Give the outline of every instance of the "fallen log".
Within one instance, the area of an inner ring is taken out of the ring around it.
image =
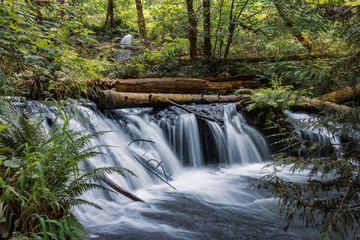
[[[274,56],[256,57],[242,58],[234,59],[230,59],[227,61],[236,62],[250,62],[254,63],[261,62],[271,62],[292,61],[298,61],[311,60],[321,58],[338,58],[345,57],[347,56],[343,54],[333,53],[332,53],[310,52],[312,53],[301,54],[297,54],[282,56]]]
[[[137,201],[144,202],[144,201],[135,195],[133,194],[121,187],[113,181],[107,177],[106,176],[102,176],[98,178],[105,183],[117,192],[134,201]],[[86,160],[85,161],[85,162],[90,169],[95,169],[95,167],[90,161]]]
[[[100,108],[107,109],[112,109],[134,107],[165,107],[170,104],[167,100],[175,101],[179,104],[186,104],[195,103],[199,104],[220,103],[237,102],[246,99],[250,100],[250,98],[241,96],[231,95],[207,95],[197,94],[193,95],[189,94],[159,94],[137,93],[128,93],[120,92],[109,90],[103,90],[99,96],[95,101]]]
[[[317,111],[328,110],[331,112],[346,111],[352,110],[351,109],[351,108],[344,105],[339,105],[334,103],[322,101],[322,100],[308,98],[308,97],[301,96],[301,97],[297,98],[307,103],[308,105],[309,106],[304,105],[303,107],[304,109],[308,109],[313,108],[317,110]]]
[[[318,100],[323,101],[332,102],[338,104],[342,104],[348,101],[357,100],[360,98],[360,85],[358,85],[351,87],[347,87],[343,89],[333,92],[326,94],[318,98]]]
[[[250,75],[248,76],[244,76],[237,78],[232,77],[230,78],[207,79],[187,78],[153,78],[137,79],[117,80],[115,86],[116,91],[121,92],[148,93],[170,93],[177,94],[175,93],[190,94],[199,94],[208,92],[221,93],[228,93],[241,88],[257,89],[266,85],[253,80],[255,76]]]

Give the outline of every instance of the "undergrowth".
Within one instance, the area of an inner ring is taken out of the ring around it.
[[[113,172],[123,175],[126,169],[114,167],[96,169],[96,171],[83,168],[81,163],[98,154],[101,146],[90,146],[90,140],[100,134],[105,132],[92,133],[85,131],[77,131],[70,128],[70,123],[76,116],[70,116],[58,107],[58,114],[49,128],[45,127],[44,116],[31,117],[27,114],[15,108],[6,99],[0,99],[0,215],[0,239],[9,239],[16,236],[24,239],[82,239],[86,232],[83,227],[75,218],[73,212],[76,205],[83,204],[101,208],[95,204],[80,198],[87,190],[100,189],[111,191],[93,181],[100,177]]]

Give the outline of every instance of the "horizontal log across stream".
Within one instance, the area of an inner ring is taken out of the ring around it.
[[[194,103],[201,104],[218,103],[222,103],[237,102],[243,100],[249,100],[249,97],[240,96],[234,95],[213,95],[191,94],[168,94],[130,93],[120,92],[109,90],[104,90],[96,100],[97,104],[102,108],[107,109],[112,109],[134,107],[156,107],[165,106],[169,105],[168,99],[179,104],[187,104]]]
[[[221,93],[231,93],[235,90],[241,88],[255,89],[266,86],[265,85],[253,80],[255,76],[249,76],[235,77],[226,78],[210,79],[184,78],[153,78],[137,79],[117,80],[115,86],[116,91],[121,92],[146,93],[170,93],[174,94],[178,93],[185,94],[200,94],[208,92]]]

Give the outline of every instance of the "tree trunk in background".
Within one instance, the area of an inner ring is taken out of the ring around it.
[[[103,30],[106,34],[107,30],[107,29],[109,22],[110,17],[111,15],[112,10],[113,12],[112,8],[114,6],[113,1],[114,0],[108,0],[107,10],[105,22]]]
[[[64,10],[61,10],[61,17],[67,19],[67,16]],[[67,0],[61,0],[61,3],[63,6],[67,4]]]
[[[197,33],[197,24],[196,17],[193,6],[193,0],[186,0],[188,16],[189,28],[189,33],[190,51],[190,59],[194,59],[196,56],[196,51]]]
[[[115,5],[114,0],[111,0],[110,3],[110,7],[109,11],[110,10],[109,14],[110,20],[110,28],[114,29],[115,27],[114,11],[114,10]]]
[[[232,0],[231,8],[230,13],[230,18],[229,31],[229,35],[225,50],[224,54],[224,58],[225,60],[228,56],[231,44],[232,44],[235,30],[238,25],[239,19],[244,10],[247,5],[249,1],[249,0],[246,1],[241,9],[238,14],[239,15],[233,16],[234,10],[234,6],[235,0]]]
[[[215,44],[213,50],[213,57],[217,56],[216,55],[216,51],[218,39],[218,35],[220,31],[222,31],[221,25],[222,19],[222,14],[223,10],[224,0],[221,0],[219,14],[218,23],[217,28],[215,34]],[[222,44],[220,46],[220,57],[221,55]],[[222,43],[222,39],[219,41]]]
[[[141,38],[145,40],[147,37],[146,29],[145,20],[143,13],[143,9],[142,2],[141,0],[135,0],[136,2],[136,6],[138,18],[139,33]]]
[[[203,0],[203,7],[204,25],[204,54],[206,58],[210,58],[211,56],[211,15],[210,10],[211,4],[210,0]]]
[[[284,9],[284,2],[280,2],[277,0],[273,0],[274,4],[279,14],[283,20],[287,28],[291,29],[293,36],[297,38],[304,47],[310,51],[314,50],[314,46],[313,44],[300,30],[294,29],[295,23],[291,18],[286,12]]]

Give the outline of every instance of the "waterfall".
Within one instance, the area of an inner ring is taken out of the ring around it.
[[[128,174],[124,177],[117,174],[108,176],[111,180],[140,197],[145,203],[133,202],[119,194],[98,189],[85,192],[81,198],[101,206],[103,210],[84,205],[76,206],[74,214],[90,233],[89,239],[258,239],[260,235],[262,239],[313,239],[317,235],[311,230],[304,231],[302,223],[296,220],[287,233],[280,231],[284,224],[277,210],[277,202],[267,190],[255,191],[247,187],[262,176],[261,170],[268,162],[268,148],[260,133],[247,124],[243,116],[236,111],[235,104],[218,104],[214,106],[202,106],[201,112],[205,108],[215,108],[216,117],[225,120],[223,125],[213,122],[198,119],[193,115],[173,107],[163,110],[156,110],[149,108],[109,110],[99,110],[95,104],[84,105],[70,104],[62,109],[69,115],[77,113],[82,118],[73,118],[70,123],[72,128],[79,130],[102,131],[110,131],[92,140],[91,145],[106,145],[100,150],[105,154],[89,159],[95,167],[119,166],[133,170],[137,177]],[[45,125],[51,125],[58,111],[56,106],[48,106],[35,102],[31,102],[26,105],[18,104],[33,115],[43,112],[46,116]],[[167,175],[172,177],[170,182],[177,190],[171,188],[143,167],[134,157],[155,170],[160,161]],[[147,140],[131,142],[137,139]],[[200,106],[194,107],[200,110]]]
[[[133,35],[129,34],[125,35],[120,41],[120,44],[123,45],[131,45],[133,41]]]
[[[118,49],[117,53],[115,57],[115,61],[117,61],[127,59],[131,57],[132,55],[132,51],[128,49]],[[119,41],[120,46],[124,46],[125,47],[130,46],[133,42],[133,35],[129,34],[127,34]]]

